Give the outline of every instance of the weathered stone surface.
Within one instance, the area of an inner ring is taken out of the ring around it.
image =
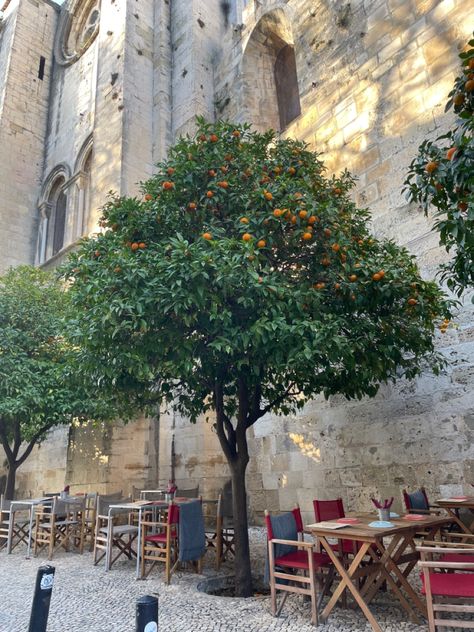
[[[358,176],[355,200],[373,210],[373,230],[378,236],[392,238],[416,254],[424,277],[431,279],[447,256],[439,247],[429,219],[407,202],[401,189],[407,168],[423,137],[439,135],[453,124],[452,113],[444,114],[444,103],[457,69],[457,52],[470,35],[470,3],[448,0],[357,0],[346,13],[345,3],[307,0],[231,2],[228,16],[217,0],[182,0],[170,3],[151,0],[103,3],[98,37],[76,63],[50,71],[56,13],[50,1],[12,0],[7,10],[0,46],[0,268],[34,259],[37,204],[50,173],[63,162],[69,168],[72,188],[78,155],[89,137],[93,142],[89,230],[94,230],[98,212],[108,190],[136,194],[138,181],[148,176],[176,135],[194,129],[194,115],[252,121],[259,128],[280,123],[272,69],[282,44],[294,46],[301,113],[281,134],[301,138],[321,153],[330,173],[348,167]],[[349,509],[368,509],[370,495],[394,495],[400,508],[402,489],[424,484],[432,496],[469,490],[474,478],[474,327],[474,307],[467,296],[446,336],[437,335],[437,344],[449,363],[440,376],[425,374],[415,382],[384,386],[372,401],[348,402],[343,398],[316,399],[296,416],[262,418],[250,432],[251,462],[248,473],[251,507],[258,521],[266,507],[275,510],[300,502],[306,517],[311,517],[313,497],[342,496]],[[76,488],[131,491],[132,486],[158,486],[174,477],[181,488],[199,486],[204,496],[215,496],[229,477],[211,419],[192,425],[180,416],[162,412],[159,422],[142,420],[125,428],[56,430],[18,472],[20,494],[71,484]],[[33,76],[40,55],[47,57],[46,74],[41,86]],[[68,226],[74,230],[74,204]]]

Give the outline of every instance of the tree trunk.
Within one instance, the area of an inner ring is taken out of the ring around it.
[[[14,499],[17,464],[9,462],[8,465],[7,478],[5,490],[5,498],[10,500]]]
[[[253,595],[252,584],[250,554],[248,528],[247,503],[247,498],[245,482],[245,474],[248,461],[239,454],[236,459],[229,463],[231,472],[232,482],[233,506],[233,517],[235,540],[235,570],[236,592],[236,597],[249,597]]]

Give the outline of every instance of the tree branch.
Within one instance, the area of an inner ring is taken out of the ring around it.
[[[15,456],[12,451],[10,447],[3,420],[0,419],[0,440],[2,444],[8,460],[9,464],[15,463]]]
[[[281,403],[286,399],[293,388],[295,384],[291,383],[285,391],[274,400],[268,404],[263,408],[258,408],[255,413],[250,416],[247,424],[247,428],[251,427],[257,420],[263,416],[273,408]]]
[[[219,440],[224,453],[229,463],[233,462],[236,457],[236,446],[235,431],[229,419],[225,413],[224,408],[223,385],[221,381],[216,381],[214,388],[214,402],[216,413],[216,429]]]

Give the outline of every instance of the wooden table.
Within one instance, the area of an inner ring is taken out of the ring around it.
[[[317,524],[308,526],[307,530],[317,539],[332,561],[341,579],[320,616],[321,621],[325,622],[345,589],[349,590],[375,632],[382,632],[380,627],[370,609],[369,605],[383,584],[387,584],[413,622],[420,624],[421,620],[414,607],[426,618],[427,614],[425,603],[410,585],[407,578],[419,559],[414,540],[415,534],[422,529],[427,532],[427,536],[431,541],[443,526],[451,522],[451,518],[439,516],[428,516],[422,520],[410,521],[402,519],[390,519],[394,526],[387,528],[368,527],[369,523],[377,520],[373,515],[357,514],[351,516],[359,519],[361,523],[349,525],[337,530],[322,527]],[[360,543],[353,546],[359,547],[346,569],[337,552],[333,550],[329,540],[334,538]],[[402,570],[401,565],[406,565]]]
[[[464,524],[460,519],[458,513],[459,509],[467,509],[474,513],[474,497],[466,497],[455,497],[439,499],[436,501],[435,506],[445,509],[449,515],[452,521],[459,525],[459,526],[464,533],[470,534],[474,534],[474,517],[469,527]]]

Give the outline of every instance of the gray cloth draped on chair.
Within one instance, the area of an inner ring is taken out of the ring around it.
[[[179,553],[178,557],[180,562],[193,561],[197,561],[204,555],[206,547],[204,520],[201,500],[187,502],[180,504],[179,529]]]
[[[291,540],[296,541],[298,538],[297,526],[294,516],[292,512],[288,512],[283,514],[275,516],[271,516],[270,519],[274,538],[277,539]],[[288,545],[278,544],[274,544],[274,553],[275,559],[282,556],[297,551],[296,547]],[[269,568],[268,547],[267,545],[264,582],[269,585]],[[279,583],[285,583],[284,580],[279,580]]]

